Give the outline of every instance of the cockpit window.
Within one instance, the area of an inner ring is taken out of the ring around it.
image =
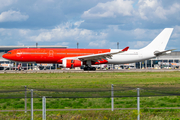
[[[11,52],[6,53],[9,54],[11,54]]]

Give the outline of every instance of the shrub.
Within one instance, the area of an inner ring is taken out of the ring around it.
[[[4,106],[1,108],[6,109],[6,105],[2,105]]]

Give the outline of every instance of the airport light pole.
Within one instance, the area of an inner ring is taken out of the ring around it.
[[[79,47],[79,43],[77,41],[77,50]]]
[[[117,42],[117,49],[119,49],[119,42]]]

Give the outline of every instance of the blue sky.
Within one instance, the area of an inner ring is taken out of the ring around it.
[[[67,46],[70,48],[76,48],[77,41],[80,48],[117,48],[117,43],[118,41],[121,49],[128,46],[132,49],[137,49],[141,48],[145,46],[153,40],[164,28],[169,27],[175,28],[166,49],[176,49],[180,52],[180,39],[180,1],[178,0],[108,0],[0,0],[0,46],[19,45],[35,45],[37,41],[39,45],[60,45]]]

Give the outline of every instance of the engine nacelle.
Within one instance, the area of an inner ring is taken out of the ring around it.
[[[82,61],[78,60],[70,59],[63,59],[62,61],[63,67],[68,68],[81,67],[83,65]]]

